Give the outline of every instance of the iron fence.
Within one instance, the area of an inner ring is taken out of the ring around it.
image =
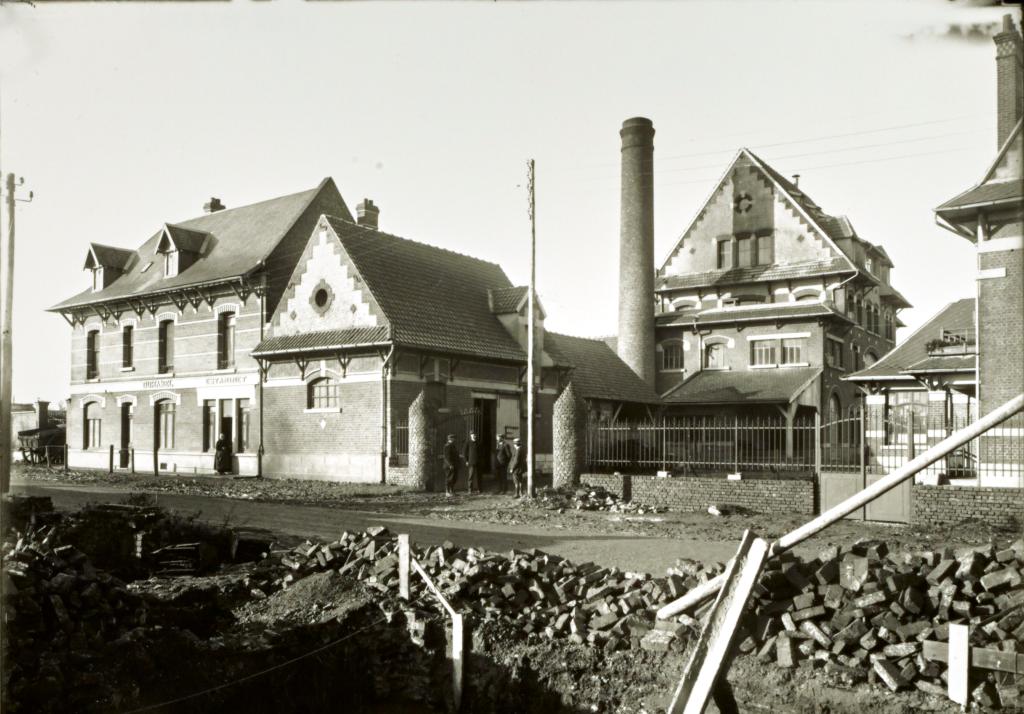
[[[391,445],[390,452],[391,460],[391,464],[397,466],[404,466],[408,465],[409,452],[409,442],[408,419],[404,416],[393,420],[392,424]]]
[[[813,471],[815,462],[815,424],[813,419],[801,418],[788,425],[783,418],[708,416],[684,416],[641,422],[618,422],[611,424],[590,424],[587,431],[586,458],[588,469],[597,472],[627,472],[663,470],[679,474],[694,474],[704,472],[808,472]]]

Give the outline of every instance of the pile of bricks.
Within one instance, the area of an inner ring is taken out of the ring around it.
[[[599,566],[592,563],[576,564],[558,556],[535,550],[497,553],[475,548],[457,548],[448,541],[441,546],[411,548],[412,554],[444,595],[457,608],[481,620],[501,620],[525,635],[534,634],[552,639],[563,639],[609,650],[636,648],[663,651],[681,645],[697,625],[697,620],[655,622],[656,609],[721,571],[721,563],[706,569],[697,562],[680,559],[664,578]],[[305,543],[287,552],[279,561],[285,570],[263,589],[287,586],[306,575],[331,569],[358,579],[382,591],[398,591],[399,567],[397,540],[382,526],[359,533],[344,533],[339,540],[328,544]],[[410,581],[413,599],[434,604],[421,580],[414,573]]]
[[[946,694],[946,665],[925,658],[925,642],[946,642],[950,623],[971,624],[971,645],[1010,654],[1024,651],[1024,539],[1002,550],[992,546],[919,552],[890,552],[881,541],[861,542],[844,554],[836,547],[825,548],[816,559],[802,562],[790,553],[770,561],[755,590],[753,609],[746,622],[739,650],[790,669],[806,658],[849,684],[865,681],[882,683],[894,691],[914,687],[930,694]],[[993,672],[971,692],[976,703],[986,706],[1016,707],[1024,704],[1015,675]]]
[[[10,672],[9,689],[4,693],[8,701],[34,702],[64,690],[70,711],[92,701],[106,685],[99,676],[82,669],[81,663],[107,650],[109,643],[147,621],[147,606],[142,600],[129,592],[120,580],[94,568],[82,552],[70,545],[54,546],[52,527],[42,532],[31,532],[5,544],[3,561],[4,585],[3,615],[7,628],[5,645],[14,664]]]
[[[641,515],[666,512],[667,508],[648,505],[633,501],[623,501],[619,497],[602,486],[591,486],[584,483],[581,487],[573,489],[543,488],[538,493],[538,501],[542,507],[561,512],[565,510],[581,510],[636,514]]]

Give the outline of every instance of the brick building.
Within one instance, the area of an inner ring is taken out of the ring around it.
[[[939,225],[972,242],[977,251],[976,282],[977,399],[979,414],[983,416],[1024,391],[1024,173],[1021,168],[1024,157],[1024,41],[1011,16],[1006,15],[1000,32],[996,35],[997,155],[975,185],[940,205],[934,212]],[[1024,424],[1018,415],[1015,420],[993,430],[980,440],[978,458],[982,485],[1024,486]]]
[[[876,361],[893,347],[899,310],[910,305],[889,281],[893,264],[883,248],[861,237],[846,217],[826,214],[795,181],[788,180],[745,148],[740,151],[656,274],[656,387],[670,413],[782,413],[791,421],[800,411],[836,417],[847,412],[857,398],[857,389],[842,377]]]
[[[331,178],[311,190],[229,210],[213,198],[202,217],[164,225],[137,250],[90,244],[84,266],[92,275],[90,288],[52,307],[72,325],[71,404],[67,421],[71,466],[105,467],[113,447],[116,466],[144,471],[212,473],[215,441],[223,433],[233,442],[236,473],[430,486],[437,473],[437,444],[446,432],[478,431],[486,455],[497,434],[509,438],[524,431],[527,289],[512,284],[498,265],[378,231],[379,209],[370,201],[360,202],[354,219]],[[602,385],[607,379],[639,381],[604,343],[544,333],[544,310],[538,305],[538,466],[551,468],[551,411],[559,391],[574,374],[592,410],[638,410],[652,394],[631,395]]]

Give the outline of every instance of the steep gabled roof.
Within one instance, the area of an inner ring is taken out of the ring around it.
[[[119,270],[125,270],[136,255],[136,251],[94,243],[90,243],[89,251],[85,260],[84,269],[92,269],[98,267],[111,268]]]
[[[571,378],[582,398],[648,404],[660,403],[660,398],[652,387],[638,377],[602,339],[575,337],[546,331],[544,338],[544,348],[557,362],[574,366]]]
[[[192,230],[179,225],[165,224],[161,238],[158,244],[157,251],[162,252],[170,249],[195,253],[200,253],[210,233],[204,231]]]
[[[528,296],[528,286],[517,286],[509,288],[501,288],[489,290],[489,300],[492,313],[497,314],[501,314],[514,313],[519,311],[521,306]]]
[[[525,352],[490,310],[489,290],[512,288],[511,282],[497,264],[385,233],[328,215],[326,219],[391,326],[391,338],[397,345],[461,355],[519,362],[526,361]]]
[[[741,148],[734,157],[708,197],[671,249],[658,272],[662,273],[686,236],[700,218],[706,206],[718,192],[741,160],[746,160],[764,172],[767,177],[773,182],[780,193],[790,200],[810,226],[816,229],[835,252],[835,255],[846,262],[850,271],[858,271],[850,259],[837,243],[841,239],[849,237],[848,233],[852,228],[847,220],[825,214],[809,196],[747,148]]]
[[[209,234],[209,245],[194,263],[174,277],[164,277],[163,271],[152,267],[158,258],[157,249],[166,232],[164,225],[136,251],[139,259],[128,271],[103,290],[86,290],[53,306],[52,311],[181,287],[222,281],[248,274],[257,269],[315,200],[321,196],[334,213],[350,220],[351,215],[332,179],[326,178],[315,188],[245,206],[223,210],[172,224],[172,229],[182,236],[187,231],[199,234]]]
[[[975,298],[964,298],[948,305],[914,332],[905,340],[883,356],[874,364],[853,374],[847,375],[844,379],[856,382],[869,382],[873,380],[905,378],[914,373],[950,365],[956,371],[963,366],[964,359],[931,362],[937,356],[929,355],[927,345],[930,341],[939,338],[942,330],[973,330],[975,325]],[[973,363],[973,355],[969,361]]]

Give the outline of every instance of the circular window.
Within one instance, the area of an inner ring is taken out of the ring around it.
[[[328,303],[329,299],[329,294],[327,290],[323,288],[321,288],[315,292],[314,296],[314,300],[317,307],[323,308]]]
[[[325,280],[320,280],[318,284],[312,290],[309,298],[309,302],[314,311],[321,316],[326,314],[331,307],[335,297],[333,290]]]

